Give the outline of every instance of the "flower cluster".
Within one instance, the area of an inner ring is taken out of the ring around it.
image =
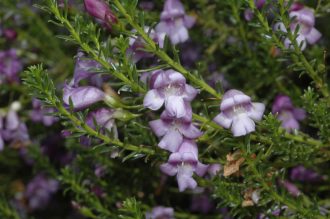
[[[296,40],[299,47],[300,45],[302,50],[306,49],[306,44],[308,43],[312,45],[314,44],[321,38],[322,34],[314,27],[315,23],[315,17],[314,12],[312,9],[308,8],[303,5],[299,3],[295,3],[291,6],[289,16],[293,21],[290,25],[290,30],[293,34],[298,27],[299,29]],[[282,22],[279,22],[274,25],[274,30],[279,30],[285,33],[289,32],[288,31],[285,26]],[[284,41],[284,43],[287,48],[291,48],[292,47],[290,39],[286,38]]]
[[[161,165],[161,170],[165,173],[171,176],[176,175],[180,191],[183,191],[188,188],[196,188],[197,184],[195,180],[192,177],[194,172],[201,176],[206,172],[207,166],[198,162],[198,149],[194,140],[203,134],[192,122],[192,110],[190,104],[199,91],[186,83],[186,80],[182,74],[170,69],[171,70],[159,70],[151,73],[150,79],[149,90],[144,99],[144,106],[152,110],[158,110],[165,104],[165,109],[160,119],[152,121],[149,123],[152,130],[157,136],[162,138],[158,145],[161,148],[172,152],[167,163]]]
[[[183,43],[189,39],[188,29],[192,27],[195,22],[195,18],[191,16],[186,15],[184,8],[180,0],[166,0],[163,11],[161,14],[161,21],[156,26],[155,30],[149,27],[145,26],[144,30],[155,43],[157,43],[160,48],[163,48],[165,36],[168,36],[173,44]],[[145,50],[145,41],[140,36],[136,37],[130,37],[129,44],[130,46],[127,50],[127,55],[130,56],[133,62],[136,63],[143,58],[148,58],[154,56],[146,51]],[[136,34],[136,29],[131,32]]]

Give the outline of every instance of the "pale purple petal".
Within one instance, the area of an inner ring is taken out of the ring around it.
[[[176,130],[172,130],[174,129],[170,130],[169,130],[159,143],[158,146],[163,149],[167,150],[171,152],[176,152],[181,144],[183,140],[183,136]]]
[[[193,154],[194,156],[193,161],[194,159],[193,163],[194,162],[198,160],[198,150],[197,145],[193,140],[185,139],[184,140],[179,149],[179,151],[183,156],[183,157],[187,157],[187,159],[189,158],[186,156],[191,156],[189,155],[183,155],[183,154],[187,153],[185,154]]]
[[[255,121],[259,121],[261,120],[265,109],[265,105],[262,103],[252,103],[252,108],[248,113],[249,117],[253,119]]]
[[[203,176],[204,176],[208,169],[209,165],[206,165],[200,162],[198,162],[196,167],[195,171],[197,175],[202,177]]]
[[[305,119],[306,115],[306,111],[304,109],[300,108],[294,108],[293,111],[293,116],[296,118],[294,119],[301,120]]]
[[[174,26],[173,28],[170,35],[169,36],[171,40],[172,44],[176,45],[177,44],[181,42],[184,42],[188,40],[189,36],[188,31],[183,25],[184,24],[175,24],[175,28]]]
[[[160,119],[156,120],[154,120],[149,122],[149,125],[154,133],[155,133],[156,136],[160,137],[165,135],[169,128],[169,124]]]
[[[179,131],[187,138],[192,139],[194,139],[199,137],[204,133],[202,132],[196,127],[192,124],[191,123],[188,125],[182,125],[179,127]]]
[[[180,73],[171,69],[166,71],[165,70],[164,74],[168,75],[169,80],[168,83],[175,84],[185,84],[186,82],[186,80],[184,76]]]
[[[164,102],[164,98],[163,98],[158,94],[157,90],[153,89],[149,91],[148,91],[144,98],[144,102],[143,103],[145,108],[148,108],[152,110],[156,110],[160,109]]]
[[[291,117],[287,117],[286,115],[282,117],[281,113],[278,117],[279,120],[282,121],[282,127],[288,131],[290,131],[294,129],[299,130],[300,126],[298,122],[293,116]]]
[[[216,176],[221,169],[222,169],[222,165],[220,164],[211,164],[210,166],[209,164],[208,170],[207,170],[211,177],[212,177]]]
[[[168,113],[172,116],[178,118],[184,117],[185,116],[187,112],[186,111],[185,103],[182,97],[180,96],[168,96],[165,102],[165,107]]]
[[[174,176],[177,172],[177,167],[172,165],[168,163],[163,163],[165,164],[160,165],[160,170],[164,173],[170,176]]]
[[[293,11],[289,13],[290,18],[291,18],[295,17],[296,21],[304,24],[310,26],[314,26],[315,22],[315,18],[314,13],[311,9],[305,8],[302,9],[297,11]]]
[[[190,28],[195,24],[196,20],[196,18],[192,16],[186,15],[184,17],[184,24],[186,28]]]
[[[181,192],[189,188],[192,189],[196,188],[197,186],[197,182],[192,178],[193,172],[193,168],[189,165],[183,165],[178,168],[177,178],[179,189],[180,193]]]
[[[235,137],[242,136],[252,132],[255,131],[255,124],[252,119],[249,118],[248,115],[244,114],[243,114],[236,116],[233,120],[233,121],[231,129]]]
[[[314,44],[320,39],[322,35],[318,30],[313,27],[308,34],[305,34],[306,39],[309,44]]]
[[[191,86],[187,84],[185,86],[185,95],[184,99],[185,101],[189,101],[189,102],[193,100],[196,96],[198,94],[198,90]]]
[[[11,130],[15,130],[19,127],[20,121],[16,111],[12,110],[10,110],[7,115],[6,118],[6,129]]]
[[[230,128],[231,125],[233,120],[224,115],[224,113],[221,113],[219,114],[212,120],[216,123],[221,126],[225,128]]]

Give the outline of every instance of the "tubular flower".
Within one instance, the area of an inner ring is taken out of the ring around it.
[[[152,130],[157,136],[162,138],[158,145],[161,148],[167,150],[171,152],[176,152],[181,144],[185,138],[189,139],[193,139],[197,138],[202,135],[202,132],[196,127],[192,124],[191,119],[192,111],[191,113],[191,108],[187,106],[190,109],[185,117],[180,118],[176,118],[169,115],[167,111],[163,112],[160,119],[149,122],[149,124]]]
[[[117,19],[116,17],[111,10],[108,4],[103,0],[84,0],[84,3],[86,11],[93,17],[97,18],[99,21],[109,29],[111,29],[111,25],[114,23],[117,23]]]
[[[283,95],[278,95],[275,99],[275,100],[272,107],[272,113],[274,114],[278,113],[278,117],[277,117],[282,123],[282,127],[288,131],[288,132],[294,129],[299,129],[299,121],[303,120],[306,116],[306,111],[301,108],[295,108],[292,103],[291,99],[287,96]]]
[[[181,192],[188,188],[193,189],[197,187],[197,182],[192,178],[194,171],[198,176],[203,176],[207,170],[208,166],[203,164],[198,161],[198,151],[196,143],[194,141],[185,139],[177,152],[171,154],[167,163],[161,165],[160,170],[168,175],[172,176],[176,175],[179,188]]]
[[[11,50],[4,51],[0,51],[0,84],[7,82],[11,83],[15,82],[19,82],[19,78],[18,75],[19,73],[23,68],[22,62],[18,59],[17,53],[15,49],[9,49]]]
[[[312,169],[308,169],[301,165],[300,165],[296,167],[295,167],[291,170],[290,177],[291,180],[295,181],[310,182],[315,182],[320,181],[324,178],[322,176],[313,170]]]
[[[70,105],[70,99],[71,99],[74,109],[79,110],[87,107],[97,102],[104,100],[105,96],[106,96],[104,92],[97,88],[90,86],[84,86],[75,88],[68,85],[67,84],[63,90],[63,100],[66,105]]]
[[[30,113],[30,117],[33,122],[41,122],[46,126],[50,126],[59,120],[55,117],[47,114],[54,113],[56,109],[52,108],[45,108],[42,106],[42,102],[39,100],[34,98],[32,101],[33,110]]]
[[[25,196],[28,200],[28,204],[29,208],[33,210],[40,209],[44,208],[50,201],[53,194],[58,190],[59,186],[59,182],[53,179],[50,179],[46,177],[42,174],[40,174],[35,177],[28,183],[27,188],[25,192]]]
[[[82,52],[78,52],[76,60],[74,72],[74,76],[70,83],[70,85],[77,87],[80,81],[88,78],[90,83],[98,87],[101,87],[102,83],[102,77],[97,72],[97,70],[101,68],[101,66],[97,61],[86,58]]]
[[[106,129],[109,131],[113,131],[114,134],[117,139],[118,135],[117,129],[114,118],[115,116],[115,110],[103,108],[101,108],[97,110],[89,113],[86,119],[86,124],[92,128],[94,129],[96,128],[95,125],[98,125],[101,129],[102,130]]]
[[[189,109],[185,103],[192,101],[199,91],[186,83],[186,80],[183,75],[173,70],[169,70],[163,71],[164,70],[159,70],[152,73],[150,81],[150,86],[151,90],[148,91],[144,99],[144,107],[148,108],[152,110],[159,110],[165,102],[165,108],[169,115],[178,118],[184,117]]]
[[[153,54],[152,54],[142,50],[145,49],[145,41],[141,38],[143,37],[130,37],[129,39],[129,43],[130,47],[127,50],[127,55],[131,57],[133,62],[136,63],[142,59],[144,58],[148,58],[153,57]],[[150,38],[159,45],[160,48],[163,48],[164,44],[165,34],[156,32],[152,28],[148,27],[145,27],[144,30],[147,34],[148,33]],[[132,32],[136,32],[135,30]]]
[[[177,44],[183,42],[184,42],[189,39],[188,29],[192,27],[193,26],[195,22],[195,18],[191,16],[186,15],[184,8],[182,4],[179,0],[166,0],[163,11],[162,10],[161,17],[160,16],[161,21],[156,27],[156,31],[161,33],[165,33],[170,39],[172,43],[173,44]]]
[[[147,212],[146,215],[146,219],[174,219],[174,212],[173,208],[160,206],[156,206],[158,207],[154,207],[151,212]]]
[[[291,9],[289,14],[290,18],[293,18],[293,22],[290,25],[290,31],[293,32],[296,30],[297,26],[299,26],[299,29],[298,34],[296,40],[298,45],[301,45],[301,50],[304,50],[306,48],[306,44],[308,43],[312,45],[314,44],[321,38],[322,34],[315,28],[314,29],[315,23],[315,17],[314,12],[313,10],[303,6],[300,4],[292,4]],[[287,30],[282,22],[279,22],[274,25],[274,30],[279,30],[286,33],[288,31]],[[291,48],[291,42],[287,37],[284,41],[284,43],[287,48]]]
[[[220,107],[221,113],[214,118],[214,121],[221,126],[225,128],[231,128],[232,133],[235,137],[242,136],[255,131],[255,121],[260,121],[262,118],[265,109],[265,105],[262,103],[255,103],[251,102],[251,98],[240,91],[232,89],[226,92],[223,97]]]

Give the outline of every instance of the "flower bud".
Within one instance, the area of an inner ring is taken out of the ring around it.
[[[106,2],[102,0],[84,0],[85,7],[87,12],[92,16],[98,19],[109,29],[111,29],[111,24],[118,22],[116,17],[111,10]]]

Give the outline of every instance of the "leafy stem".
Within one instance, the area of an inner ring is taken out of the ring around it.
[[[56,108],[59,114],[65,118],[69,119],[73,124],[76,128],[78,132],[81,127],[89,136],[97,137],[96,138],[100,139],[106,143],[109,144],[115,145],[127,150],[144,153],[150,155],[154,155],[154,150],[147,148],[143,146],[137,146],[119,141],[118,139],[113,139],[93,129],[84,122],[78,119],[75,115],[71,113],[63,106],[61,101],[56,97],[54,85],[48,77],[48,74],[44,72],[42,66],[32,66],[26,72],[24,80],[26,85],[28,85],[32,92],[38,97],[51,106]]]
[[[298,66],[303,66],[306,72],[309,76],[315,83],[316,87],[319,89],[323,96],[329,99],[329,92],[328,88],[326,84],[319,75],[306,58],[300,48],[296,40],[295,34],[290,31],[288,31],[287,36],[291,43],[292,44],[294,53],[291,54],[291,57],[294,63]],[[255,14],[258,20],[261,24],[267,34],[271,36],[275,43],[282,51],[287,49],[284,44],[275,33],[269,25],[266,17],[257,9],[253,0],[249,0],[249,5]],[[290,19],[286,16],[284,12],[287,12],[286,7],[283,1],[280,1],[279,5],[281,6],[280,9],[283,13],[281,13],[281,20],[287,29],[290,25]]]
[[[279,202],[285,205],[290,209],[295,211],[304,216],[306,216],[309,218],[318,218],[323,219],[327,218],[321,215],[322,214],[315,215],[315,211],[312,212],[308,209],[304,207],[299,207],[296,202],[290,199],[288,199],[279,194],[274,187],[266,181],[267,177],[263,176],[258,170],[255,161],[251,157],[244,147],[241,147],[241,150],[246,160],[248,167],[253,173],[253,174],[261,185],[265,191],[268,191],[275,201]],[[310,200],[307,199],[307,197],[304,197],[306,202],[310,203]]]
[[[152,40],[140,25],[135,22],[135,21],[118,0],[114,0],[113,2],[116,6],[121,14],[126,18],[128,22],[137,32],[144,40],[146,42],[148,49],[152,51],[153,53],[165,62],[170,66],[181,73],[196,85],[200,87],[215,97],[219,99],[221,98],[221,95],[203,80],[199,78],[192,74],[187,70],[179,63],[175,61],[170,57],[164,51],[160,49],[156,43]]]

